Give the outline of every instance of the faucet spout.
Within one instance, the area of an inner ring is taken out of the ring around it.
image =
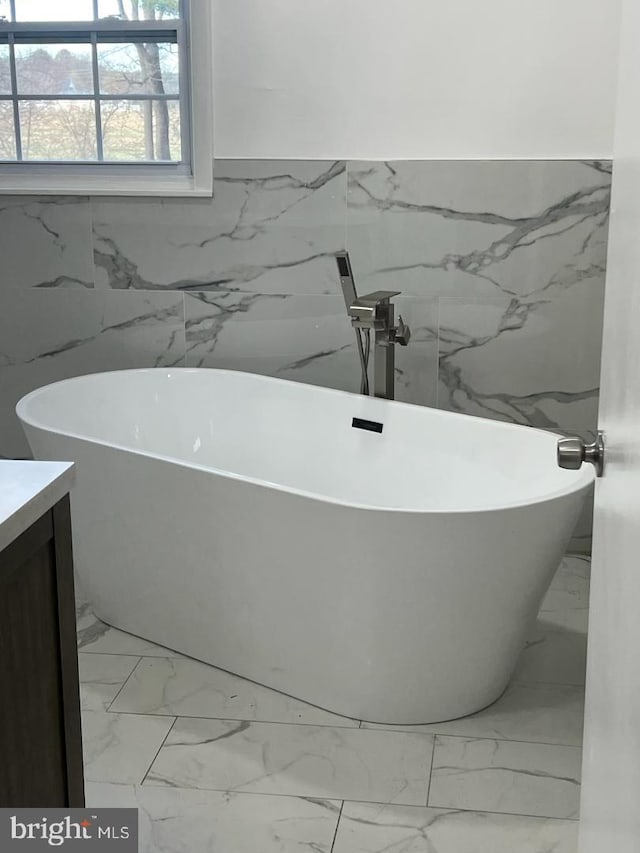
[[[392,291],[376,291],[356,299],[348,308],[348,313],[352,320],[353,327],[368,328],[374,330],[382,330],[385,325],[385,309],[390,303],[390,299],[400,293]]]

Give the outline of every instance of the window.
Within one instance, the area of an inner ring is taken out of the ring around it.
[[[119,194],[211,194],[211,81],[210,0],[0,0],[0,192],[81,192]]]

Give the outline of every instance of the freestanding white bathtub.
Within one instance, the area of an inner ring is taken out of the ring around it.
[[[71,379],[32,392],[16,408],[36,458],[75,460],[78,481],[73,496],[75,558],[81,582],[101,620],[124,630],[337,713],[373,722],[419,724],[464,716],[494,702],[505,689],[547,587],[561,559],[593,475],[591,466],[573,473],[556,467],[556,436],[537,430],[234,371],[195,369],[154,369],[112,372]]]

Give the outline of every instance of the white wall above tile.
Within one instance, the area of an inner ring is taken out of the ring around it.
[[[304,4],[296,0],[214,0],[215,152],[218,158],[395,159],[414,158],[558,158],[608,157],[612,150],[620,0],[456,0],[326,0]]]

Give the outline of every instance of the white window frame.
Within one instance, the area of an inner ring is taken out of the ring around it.
[[[190,169],[176,170],[161,164],[145,164],[123,165],[112,163],[88,164],[34,163],[0,163],[0,195],[82,195],[105,196],[191,196],[210,197],[213,193],[213,121],[212,0],[190,0],[184,22],[188,56],[187,71],[189,92],[181,92],[181,99],[186,98],[189,127],[184,137],[190,146]],[[55,28],[65,27],[57,21]],[[39,31],[34,24],[34,34]]]

